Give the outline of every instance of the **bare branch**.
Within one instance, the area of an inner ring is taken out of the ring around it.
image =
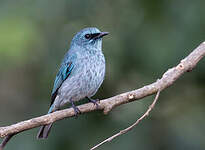
[[[201,44],[191,53],[177,65],[177,66],[170,69],[163,74],[162,78],[155,82],[149,85],[143,87],[139,89],[127,92],[107,99],[102,100],[97,104],[99,105],[98,109],[104,111],[104,114],[106,114],[114,108],[120,105],[127,103],[144,98],[145,97],[153,94],[158,92],[159,90],[163,90],[171,85],[184,73],[192,70],[197,64],[205,55],[205,42]],[[0,128],[0,136],[1,138],[5,137],[9,135],[16,134],[20,132],[44,125],[66,118],[74,116],[74,112],[72,108],[68,108],[63,110],[57,111],[53,113],[23,121],[9,126],[1,127]],[[92,103],[89,103],[78,106],[79,110],[83,113],[85,113],[97,110],[96,105],[95,107]]]
[[[108,138],[95,146],[90,149],[91,150],[93,150],[104,144],[108,142],[110,142],[115,138],[121,135],[126,133],[132,129],[140,123],[140,121],[142,121],[145,117],[149,115],[150,112],[154,107],[159,97],[160,91],[161,90],[159,90],[156,95],[154,100],[145,113],[133,124],[125,129],[122,130],[116,134]]]
[[[0,150],[3,150],[6,145],[9,141],[15,134],[11,134],[9,135],[8,135],[5,137],[0,145]]]

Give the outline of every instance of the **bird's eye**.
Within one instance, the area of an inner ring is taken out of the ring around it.
[[[87,39],[89,39],[91,36],[91,34],[86,34],[85,37]]]

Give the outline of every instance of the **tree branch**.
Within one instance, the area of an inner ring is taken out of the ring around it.
[[[115,134],[112,136],[103,141],[90,149],[90,150],[94,150],[104,144],[108,142],[110,142],[115,138],[121,135],[126,133],[131,130],[141,122],[145,117],[149,115],[150,112],[154,107],[159,97],[160,91],[161,90],[159,90],[156,95],[154,100],[145,113],[138,119],[137,120],[135,123],[125,129],[122,130],[116,134]]]
[[[151,95],[158,92],[159,90],[163,90],[173,84],[183,73],[191,71],[196,65],[205,55],[205,42],[201,44],[191,53],[177,65],[177,66],[170,69],[163,74],[162,78],[151,84],[143,87],[139,89],[127,92],[107,99],[102,100],[97,104],[99,105],[98,109],[104,111],[104,114],[106,114],[112,110],[114,108],[120,105],[144,98],[145,97]],[[53,113],[23,121],[9,126],[1,127],[0,128],[0,136],[1,138],[27,130],[44,125],[66,118],[74,116],[75,114],[72,108],[68,108],[63,110],[57,111]],[[83,113],[91,112],[92,111],[97,110],[96,105],[95,107],[92,103],[89,103],[78,106],[79,110]]]
[[[5,137],[0,145],[0,150],[3,150],[6,145],[9,141],[15,134],[11,134],[9,135],[8,135]]]

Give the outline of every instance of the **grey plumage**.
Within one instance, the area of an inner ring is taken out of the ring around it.
[[[105,60],[104,56],[102,52],[102,37],[108,34],[107,32],[102,32],[96,28],[85,28],[76,34],[72,39],[69,51],[66,53],[62,62],[58,73],[55,80],[51,98],[51,106],[48,113],[58,110],[59,108],[67,103],[71,103],[77,114],[78,110],[74,105],[73,102],[78,101],[86,97],[91,98],[97,91],[102,83],[104,79],[105,71]],[[49,132],[52,124],[48,124],[50,125],[42,126],[36,138],[47,138]]]

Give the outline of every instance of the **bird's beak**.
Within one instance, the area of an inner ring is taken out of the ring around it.
[[[105,36],[109,34],[109,32],[102,32],[96,37],[99,38],[103,38],[101,37]]]

